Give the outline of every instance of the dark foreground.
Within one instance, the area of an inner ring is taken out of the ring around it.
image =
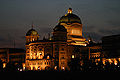
[[[109,78],[112,77],[115,79],[119,78],[119,74],[120,74],[119,72],[111,72],[113,73],[105,72],[101,73],[97,72],[91,73],[93,72],[72,72],[66,71],[68,72],[64,71],[25,71],[21,72],[2,72],[0,76],[0,78],[4,79],[5,80],[5,79],[14,80],[30,80],[28,79],[33,80],[82,80],[82,79],[86,80],[89,79],[87,80],[96,79],[94,80],[99,79],[104,80]]]

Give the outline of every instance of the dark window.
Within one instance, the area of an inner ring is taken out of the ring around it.
[[[64,51],[64,48],[60,49],[63,51]]]

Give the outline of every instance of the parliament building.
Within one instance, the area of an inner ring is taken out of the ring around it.
[[[70,60],[76,58],[77,58],[81,59],[81,60],[80,64],[82,65],[83,64],[82,59],[91,59],[89,58],[97,57],[99,58],[101,53],[100,52],[101,46],[93,47],[95,46],[88,46],[91,39],[88,42],[82,35],[82,27],[83,27],[81,19],[76,15],[72,13],[72,8],[69,8],[67,14],[66,14],[60,18],[59,22],[54,28],[53,26],[52,36],[46,39],[45,37],[43,40],[39,40],[39,36],[40,37],[37,31],[32,27],[26,34],[26,55],[25,66],[26,70],[45,70],[49,69],[62,70],[70,70],[69,65],[68,67],[68,62],[72,61]],[[93,49],[93,54],[89,51],[92,49]]]
[[[81,69],[79,68],[82,67],[84,68],[80,68],[84,70],[86,66],[86,64],[94,63],[94,65],[98,65],[98,63],[103,64],[101,65],[108,65],[108,63],[111,65],[120,66],[120,47],[119,49],[120,43],[120,34],[118,35],[105,36],[101,38],[102,42],[100,43],[96,43],[89,35],[87,39],[84,38],[82,34],[83,33],[82,30],[83,25],[81,20],[77,15],[73,14],[72,9],[73,8],[69,8],[67,14],[63,15],[59,20],[59,21],[55,27],[53,25],[52,35],[47,37],[48,38],[44,37],[40,40],[39,38],[41,34],[38,34],[37,30],[34,29],[33,24],[31,29],[27,31],[26,36],[26,45],[25,43],[26,50],[18,48],[0,48],[0,63],[4,69],[8,70],[8,71],[12,69],[10,66],[14,67],[18,70],[20,71],[27,70],[61,70],[59,71],[69,70],[73,71],[76,69],[77,71]],[[0,72],[2,69],[0,64],[0,66]],[[90,68],[91,65],[87,67]],[[104,66],[102,67],[104,70]]]

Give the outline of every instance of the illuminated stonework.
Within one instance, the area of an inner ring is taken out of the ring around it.
[[[64,66],[64,70],[67,69],[68,69],[67,62],[67,44],[66,39],[67,39],[66,37],[67,33],[65,28],[63,27],[65,26],[57,25],[53,30],[53,39],[51,40],[38,40],[27,43],[27,39],[28,39],[26,36],[26,61],[25,65],[27,70],[50,70],[48,69],[62,70]],[[34,36],[36,37],[39,35]]]
[[[70,47],[69,45],[75,45],[86,46],[86,39],[82,37],[82,24],[80,18],[74,14],[72,14],[72,8],[69,8],[68,10],[68,14],[64,15],[66,16],[61,17],[60,21],[56,27],[54,28],[52,33],[53,35],[51,39],[52,40],[38,40],[39,36],[37,31],[34,29],[33,28],[28,31],[26,35],[26,64],[25,62],[26,69],[31,70],[44,70],[49,68],[63,70],[69,70],[68,63],[71,59],[72,58],[74,58],[79,55],[74,52],[74,46]],[[73,51],[74,53],[74,56],[73,55]]]
[[[95,56],[95,57],[99,57],[100,56],[99,52],[93,53],[89,52],[88,54],[87,50],[91,48],[87,47],[87,43],[88,43],[85,38],[82,37],[82,24],[80,18],[74,14],[72,14],[72,9],[70,8],[69,7],[68,12],[65,16],[61,17],[60,21],[59,21],[58,25],[56,25],[53,29],[52,36],[50,40],[48,39],[39,40],[38,38],[39,38],[37,31],[33,29],[28,31],[26,35],[26,59],[25,66],[27,70],[47,70],[51,69],[60,70],[70,70],[68,63],[73,59],[74,59],[78,58],[82,60],[83,58],[86,59],[91,58]],[[83,63],[81,60],[80,62],[81,66]]]
[[[69,44],[70,45],[77,45],[86,46],[87,42],[88,43],[85,38],[82,37],[82,23],[79,17],[76,15],[72,13],[72,8],[69,8],[68,11],[67,15],[66,13],[65,16],[62,16],[59,21],[60,25],[62,25],[66,28],[68,33],[67,34],[67,41]]]
[[[39,40],[40,41],[30,43],[29,45],[26,45],[27,52],[26,53],[26,69],[31,70],[45,70],[51,68],[55,69],[54,68],[54,66],[56,70],[57,67],[57,65],[59,69],[64,66],[64,68],[67,68],[67,54],[66,50],[67,52],[66,48],[67,50],[66,45],[67,47],[66,42],[55,42],[48,40],[47,41]]]
[[[34,28],[33,30],[33,26],[32,29],[29,30],[26,34],[26,43],[32,42],[33,41],[37,41],[39,38],[39,36],[36,30]]]

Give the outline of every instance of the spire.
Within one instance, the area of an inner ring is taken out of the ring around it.
[[[69,12],[71,15],[72,11],[72,8],[69,8],[68,10],[68,14]]]
[[[33,24],[33,20],[32,22],[32,26],[31,26],[33,30],[34,25]]]

